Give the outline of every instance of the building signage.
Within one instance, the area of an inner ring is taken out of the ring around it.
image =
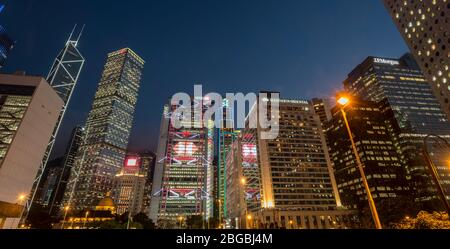
[[[388,64],[394,66],[394,65],[398,65],[400,64],[399,61],[395,60],[392,60],[380,58],[374,58],[374,63],[381,64]]]

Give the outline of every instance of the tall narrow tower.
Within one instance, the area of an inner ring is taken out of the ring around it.
[[[218,154],[217,177],[217,187],[216,191],[217,207],[217,214],[220,221],[224,218],[226,218],[227,212],[226,208],[227,198],[226,192],[227,188],[226,175],[226,162],[227,155],[231,149],[232,145],[237,139],[239,132],[234,127],[233,119],[227,119],[227,113],[231,113],[230,117],[234,117],[234,110],[230,109],[229,100],[225,99],[223,102],[222,115],[222,121],[223,127],[218,130]]]
[[[27,204],[27,212],[30,209],[35,197],[39,185],[47,163],[53,149],[57,135],[74,90],[77,84],[79,76],[85,62],[84,58],[79,51],[77,47],[84,28],[84,25],[76,36],[75,33],[77,26],[75,25],[65,45],[56,58],[47,77],[47,81],[63,101],[64,105],[62,109],[43,158],[31,192]]]
[[[144,60],[129,48],[125,48],[108,54],[107,60],[85,127],[85,137],[77,154],[63,200],[64,206],[71,209],[80,210],[93,207],[112,190],[115,175],[121,170],[125,157],[132,126],[144,64]]]

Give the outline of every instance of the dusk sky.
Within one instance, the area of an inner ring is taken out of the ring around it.
[[[282,98],[307,99],[315,97],[330,97],[342,87],[342,82],[350,71],[366,57],[371,55],[398,58],[408,50],[404,42],[380,0],[187,0],[133,1],[79,0],[6,0],[6,7],[0,18],[0,22],[18,43],[11,54],[4,72],[23,70],[30,74],[46,76],[54,59],[64,44],[74,24],[87,24],[78,48],[87,60],[65,119],[57,144],[59,155],[64,151],[71,129],[77,124],[84,124],[91,106],[107,53],[125,47],[130,47],[146,61],[145,67],[130,145],[130,150],[156,149],[162,109],[169,97],[178,92],[193,92],[194,83],[202,83],[206,92],[257,92],[261,90],[281,91]]]

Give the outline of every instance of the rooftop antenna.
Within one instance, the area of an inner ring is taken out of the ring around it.
[[[75,32],[78,26],[79,25],[75,24],[69,37],[66,44],[72,43],[74,47],[75,46],[76,47],[81,37],[85,27],[85,25],[83,25],[81,29],[76,38],[75,40],[74,38]]]
[[[67,44],[72,41],[72,37],[77,26],[77,24],[75,24],[72,30],[68,39],[66,43]]]
[[[76,44],[78,44],[78,42],[80,39],[84,30],[85,26],[85,24],[83,24],[83,25],[80,32],[79,33],[78,38],[77,36]]]

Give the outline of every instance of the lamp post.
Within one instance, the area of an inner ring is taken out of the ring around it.
[[[18,199],[19,202],[18,203],[19,206],[23,205],[25,200],[27,196],[24,194],[20,194],[17,199]],[[21,212],[18,222],[18,227],[16,228],[19,228],[19,226],[21,223],[21,222],[25,208],[25,206],[22,207],[20,212]],[[14,227],[14,223],[16,222],[12,222],[10,228],[11,229],[15,228]]]
[[[447,149],[450,148],[450,147],[447,141],[441,137],[436,135],[429,135],[424,138],[424,144],[423,149],[425,160],[437,189],[439,196],[447,211],[450,220],[450,205],[446,198],[445,190],[439,180],[439,174],[436,166],[432,160],[428,150],[428,142],[431,137],[435,138],[437,142],[442,142],[442,144],[444,144]]]
[[[86,211],[84,223],[83,225],[84,229],[86,229],[86,225],[89,213],[89,211]]]
[[[66,218],[69,210],[69,206],[65,206],[67,207],[64,207],[64,215],[62,223],[62,229],[64,229]]]
[[[364,170],[363,166],[354,141],[352,132],[349,124],[347,119],[347,115],[344,108],[349,105],[350,101],[349,97],[340,97],[337,101],[341,108],[340,108],[347,130],[351,143],[354,155],[356,159],[357,165],[361,175],[362,180],[367,196],[373,220],[375,224],[376,229],[382,229],[382,227],[374,201],[368,183]]]
[[[223,222],[222,221],[222,203],[220,199],[218,200],[219,204],[219,229],[222,229]]]
[[[183,218],[181,215],[179,218],[179,224],[180,230],[182,228],[182,224]]]
[[[248,224],[249,224],[249,228],[252,229],[253,228],[252,223],[252,219],[253,219],[252,215],[248,214],[246,215],[248,216],[246,216]]]
[[[247,185],[247,179],[243,177],[240,180],[241,186],[242,184],[243,192],[243,199],[245,207],[245,218],[246,230],[252,219],[252,217],[248,212],[247,204],[245,198],[246,200],[246,193],[245,189]]]

